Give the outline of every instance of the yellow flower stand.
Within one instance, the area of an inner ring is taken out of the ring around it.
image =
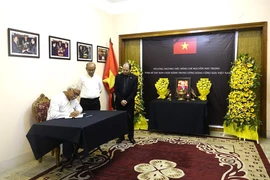
[[[148,130],[148,122],[147,122],[145,117],[140,114],[139,116],[140,116],[138,121],[134,124],[134,130]]]
[[[230,125],[228,126],[224,125],[223,128],[224,128],[223,131],[224,132],[223,137],[226,134],[228,134],[236,136],[240,139],[242,138],[245,142],[245,139],[254,140],[256,140],[259,145],[259,137],[258,135],[257,128],[256,126],[256,131],[254,130],[248,129],[250,128],[246,126],[243,131],[236,131],[233,126],[234,125]]]

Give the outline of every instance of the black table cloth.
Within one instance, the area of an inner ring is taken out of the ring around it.
[[[93,149],[105,143],[122,135],[127,133],[127,115],[126,111],[87,111],[83,118],[67,119],[56,119],[34,124],[30,129],[26,136],[29,142],[33,152],[36,159],[40,158],[65,141],[68,141],[76,144],[88,152]]]
[[[195,134],[193,135],[199,134],[203,135],[204,134],[209,134],[209,129],[206,117],[207,115],[207,101],[198,101],[200,100],[192,101],[182,101],[174,100],[170,101],[166,100],[154,100],[150,102],[149,128],[149,130],[156,130],[164,132],[176,133],[183,134]]]

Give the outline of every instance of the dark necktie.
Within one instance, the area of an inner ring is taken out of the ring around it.
[[[124,78],[124,84],[123,89],[123,93],[126,93],[128,82],[128,76],[125,75]]]

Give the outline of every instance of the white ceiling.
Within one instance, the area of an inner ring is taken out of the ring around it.
[[[145,6],[146,2],[150,2],[151,8],[153,3],[154,2],[157,0],[87,0],[93,5],[111,14],[118,14],[134,12],[141,8]],[[144,6],[140,6],[143,2]]]
[[[129,1],[127,0],[106,0],[109,1],[111,3],[121,2],[125,1]]]

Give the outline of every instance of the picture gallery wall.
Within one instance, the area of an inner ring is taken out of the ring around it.
[[[8,28],[8,56],[18,57],[35,58],[40,58],[40,44],[45,42],[40,42],[40,36],[38,33],[34,33],[27,31]],[[48,45],[49,53],[48,55],[50,59],[67,60],[71,60],[71,40],[62,37],[48,36]],[[93,62],[93,45],[89,43],[79,42],[77,41],[76,45],[77,61],[86,61]],[[97,45],[97,62],[106,63],[107,54],[109,48]]]

